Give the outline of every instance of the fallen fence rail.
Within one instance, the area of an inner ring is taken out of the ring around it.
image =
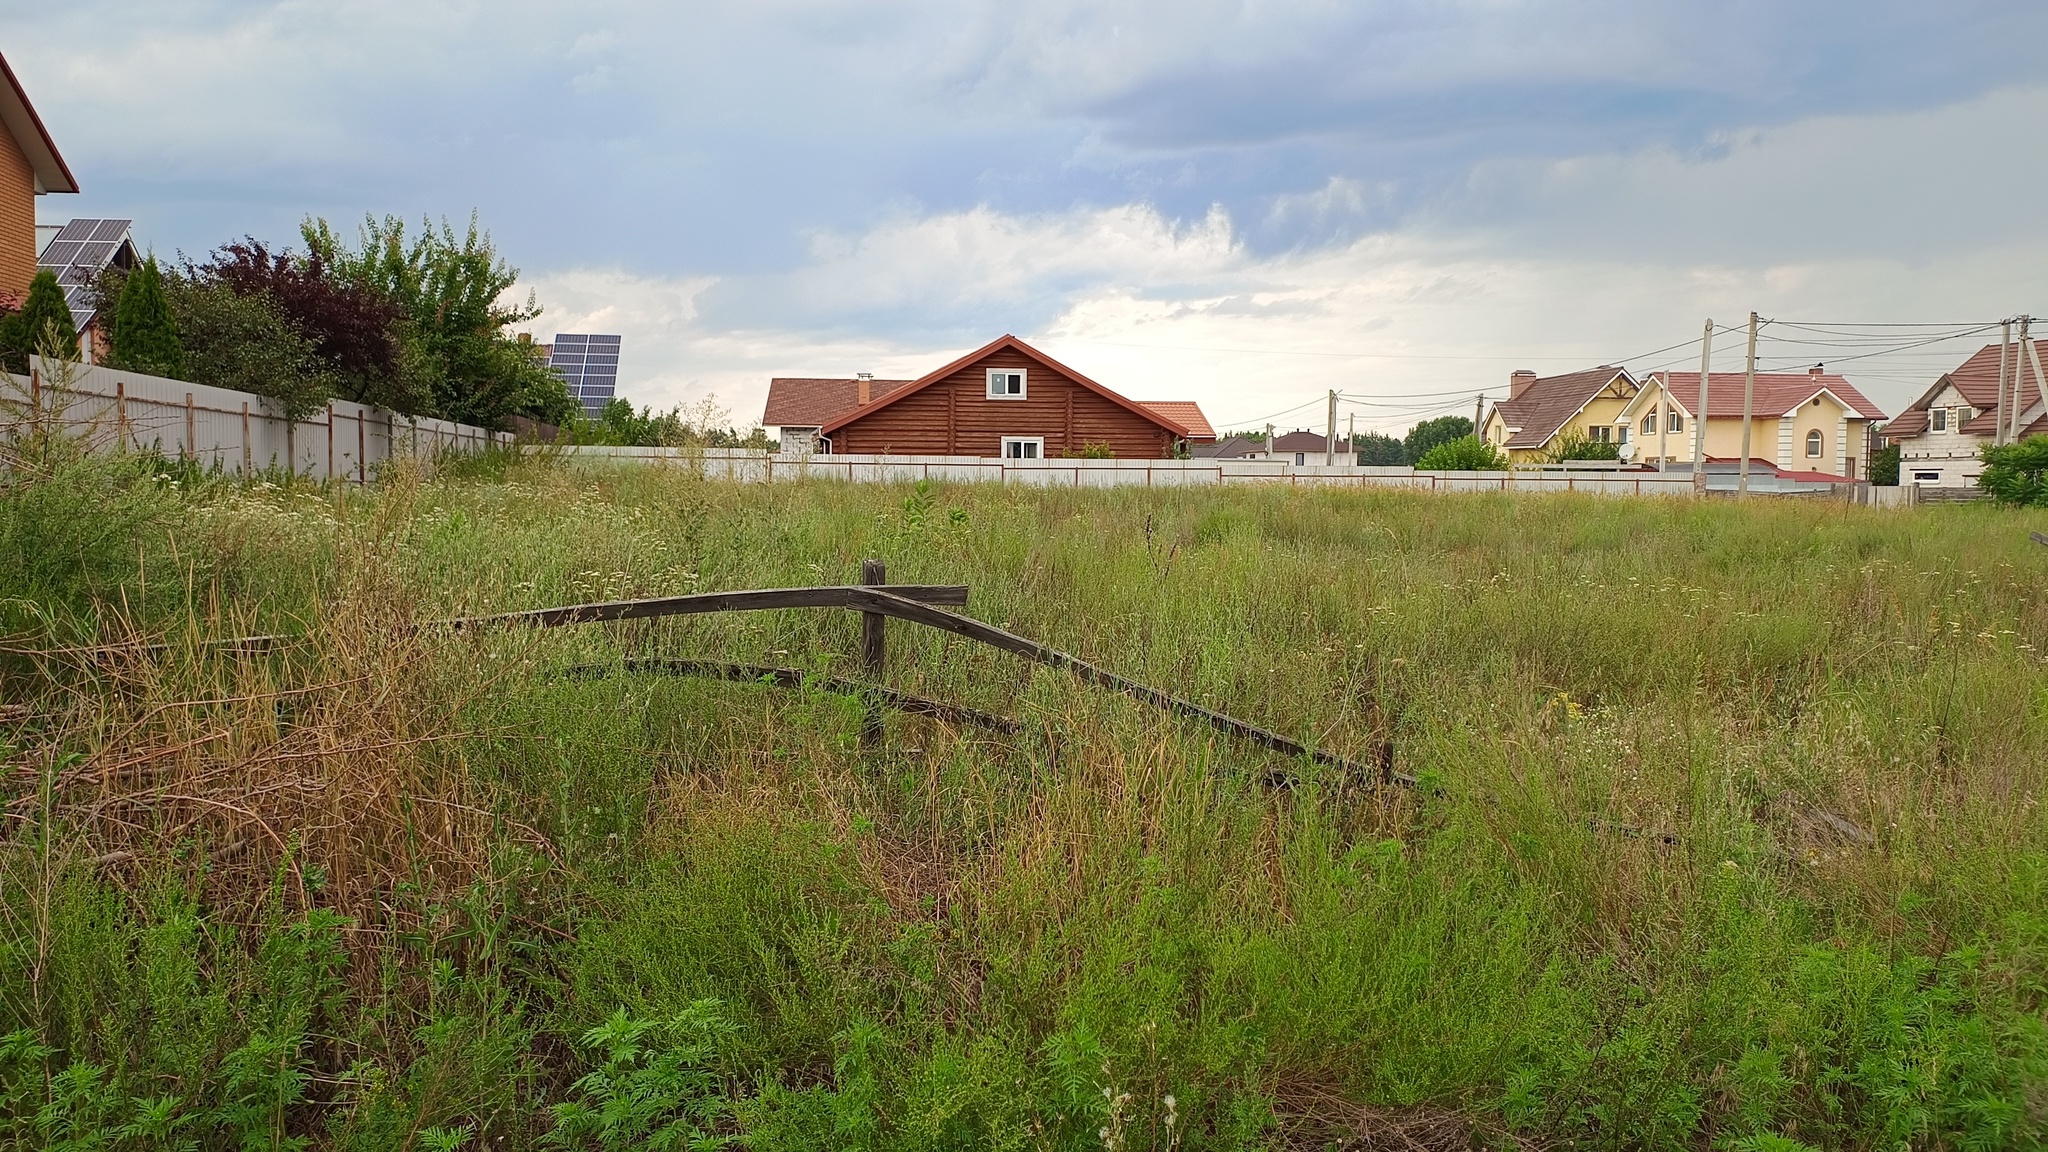
[[[817,674],[800,669],[673,658],[630,658],[619,664],[581,664],[562,670],[563,679],[586,680],[603,678],[615,670],[633,674],[693,676],[743,683],[765,683],[788,689],[814,688],[841,695],[870,696],[899,711],[984,728],[1013,735],[1023,732],[1025,726],[1016,720],[964,706],[954,705],[888,687]]]

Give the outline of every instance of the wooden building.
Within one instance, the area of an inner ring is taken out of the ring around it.
[[[0,307],[17,308],[25,297],[37,266],[36,197],[48,193],[76,193],[79,188],[23,89],[3,57],[0,57]]]
[[[1187,444],[1212,441],[1216,435],[1197,405],[1189,401],[1134,402],[1056,361],[1013,336],[1007,335],[915,381],[893,381],[784,378],[772,379],[764,424],[780,429],[784,451],[818,450],[838,454],[934,455],[1041,459],[1105,454],[1120,458],[1159,459],[1179,456]]]

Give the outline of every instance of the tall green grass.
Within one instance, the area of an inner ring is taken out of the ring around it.
[[[6,1105],[16,1146],[45,1146],[63,1125],[142,1148],[148,1101],[198,1147],[472,1147],[630,1147],[659,1130],[768,1148],[1331,1148],[1349,1140],[1641,1148],[2020,1148],[2048,1135],[2048,817],[2048,553],[2026,539],[2040,515],[1971,506],[1897,512],[1788,501],[1712,502],[1250,489],[1164,491],[713,484],[681,468],[590,469],[498,459],[470,474],[393,478],[373,493],[196,483],[127,531],[140,546],[191,558],[174,597],[126,606],[119,624],[177,640],[144,664],[63,677],[11,668],[13,837],[0,861],[0,1032],[11,1032]],[[892,684],[1024,720],[1014,739],[892,716],[882,749],[862,749],[860,704],[826,692],[562,670],[637,655],[684,655],[858,674],[851,614],[784,612],[399,641],[393,625],[467,613],[689,591],[855,581],[863,557],[886,559],[892,580],[970,584],[970,613],[1320,747],[1361,757],[1384,728],[1424,791],[1384,795],[936,632],[891,625]],[[164,768],[64,771],[191,744],[217,724],[240,743],[178,752],[180,800],[164,798]],[[304,648],[238,659],[191,640],[252,630],[307,635]],[[278,841],[191,799],[234,756],[234,789],[201,796],[273,820]],[[282,808],[251,763],[331,799]],[[304,821],[354,805],[364,814],[354,838]],[[67,618],[91,621],[113,601],[97,590]]]

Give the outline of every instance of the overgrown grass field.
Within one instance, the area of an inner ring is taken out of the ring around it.
[[[2048,551],[2028,539],[2048,518],[1982,506],[1886,511],[1795,501],[1708,502],[1238,488],[1167,491],[708,483],[683,468],[589,469],[495,457],[358,491],[212,480],[146,461],[60,459],[19,473],[0,495],[7,823],[0,849],[0,1139],[14,1148],[326,1148],[1169,1149],[1554,1147],[1765,1150],[2037,1147],[2048,1135]],[[898,622],[889,627],[890,686],[1021,720],[1014,736],[891,713],[878,746],[862,744],[863,701],[824,690],[627,673],[624,658],[677,655],[859,677],[857,616],[811,609],[540,630],[412,627],[452,616],[604,599],[855,581],[871,556],[898,582],[970,584],[968,613],[1324,750],[1365,761],[1382,738],[1420,788],[1394,788],[1281,756],[982,646]],[[289,639],[249,652],[208,642],[253,633]]]

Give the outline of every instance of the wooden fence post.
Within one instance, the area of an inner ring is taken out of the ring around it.
[[[366,463],[367,449],[366,410],[359,404],[356,419],[358,430],[358,474],[357,478],[359,486],[366,485]]]
[[[326,476],[331,482],[335,475],[334,444],[334,430],[335,410],[334,405],[331,400],[327,409],[326,429],[327,435]]]
[[[869,681],[878,686],[882,683],[885,672],[887,616],[873,612],[862,612],[861,660],[864,674]],[[883,721],[880,704],[871,700],[867,705],[863,718],[860,738],[863,748],[873,748],[880,744],[883,734]],[[861,583],[866,586],[882,586],[887,584],[886,565],[881,559],[864,559],[861,566]]]
[[[192,461],[197,462],[196,431],[194,394],[188,391],[185,395],[185,428],[184,455]]]
[[[127,451],[131,446],[127,409],[125,382],[117,379],[115,386],[116,390],[116,404],[117,430],[121,440],[122,450]]]
[[[251,441],[251,419],[248,401],[243,401],[241,407],[242,469],[242,474],[245,479],[251,475],[253,448]]]

